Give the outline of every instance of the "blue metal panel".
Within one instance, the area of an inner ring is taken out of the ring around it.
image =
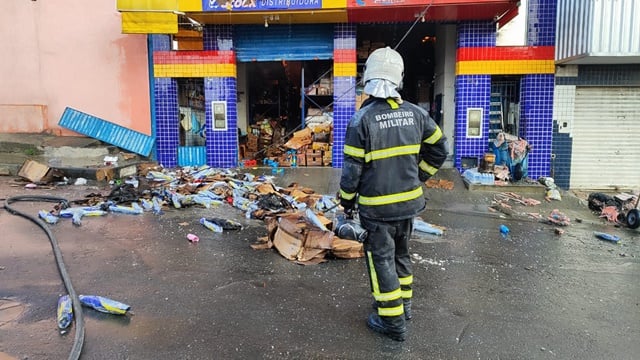
[[[58,124],[60,126],[116,146],[129,151],[145,156],[149,155],[152,149],[154,142],[154,137],[146,135],[106,121],[97,117],[87,114],[71,108],[67,107],[64,112]]]
[[[178,166],[197,166],[206,165],[207,161],[206,156],[206,146],[190,146],[186,147],[178,147]]]
[[[244,62],[255,61],[305,60],[325,60],[333,58],[333,25],[315,24],[311,25],[271,25],[267,28],[257,25],[238,26],[234,28],[234,44],[238,61]]]

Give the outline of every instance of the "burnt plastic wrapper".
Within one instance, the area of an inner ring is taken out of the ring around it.
[[[64,330],[68,328],[71,324],[73,317],[72,301],[68,295],[64,295],[59,297],[58,301],[57,312],[57,325],[60,330]]]
[[[126,314],[127,311],[130,310],[130,306],[120,302],[107,298],[101,296],[89,295],[79,295],[79,299],[84,306],[90,307],[98,311],[111,314],[122,315]]]

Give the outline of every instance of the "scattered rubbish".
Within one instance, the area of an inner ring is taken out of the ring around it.
[[[563,226],[567,226],[570,225],[570,219],[566,215],[562,213],[557,209],[553,209],[551,213],[549,215],[547,219],[550,223],[557,225]]]
[[[432,178],[427,180],[425,184],[427,188],[433,188],[449,190],[453,190],[454,188],[454,184],[452,181],[441,179],[434,179]]]
[[[268,249],[274,247],[284,257],[299,264],[307,265],[316,264],[326,261],[325,256],[330,253],[335,257],[344,258],[356,258],[365,256],[362,243],[354,240],[338,238],[329,227],[333,223],[323,216],[316,215],[318,220],[329,230],[325,231],[313,224],[311,220],[306,217],[307,212],[298,211],[290,213],[267,217],[265,221],[267,228],[268,236],[260,239],[258,243],[251,246],[255,249]]]
[[[108,207],[109,211],[117,213],[127,214],[134,215],[138,215],[142,214],[144,210],[141,206],[136,203],[132,203],[129,207],[121,205],[109,205]]]
[[[191,242],[197,242],[199,241],[199,237],[197,235],[189,233],[188,235],[187,233],[187,239]]]
[[[359,219],[355,218],[348,218],[346,215],[342,214],[336,217],[337,221],[335,225],[334,232],[339,238],[351,240],[355,240],[359,242],[364,242],[367,236],[367,232],[361,225]]]
[[[34,189],[38,188],[38,185],[34,183],[29,183],[25,185],[25,188],[28,189]]]
[[[500,225],[499,229],[501,234],[503,238],[505,238],[509,235],[510,231],[510,229],[505,225]]]
[[[560,235],[564,234],[564,230],[563,230],[559,228],[555,228],[554,231],[554,232],[556,235]]]
[[[612,242],[617,243],[620,241],[620,237],[615,235],[609,234],[607,233],[594,231],[594,235],[598,238],[602,240],[608,241]]]
[[[87,183],[87,179],[83,178],[77,178],[74,183],[74,185],[78,186],[81,185],[86,185]]]
[[[545,198],[547,201],[554,200],[561,200],[561,195],[555,183],[553,178],[549,177],[540,177],[537,181],[546,187],[546,193]]]
[[[223,227],[215,223],[209,221],[205,218],[201,218],[199,221],[203,226],[212,231],[218,233],[222,233],[223,231]]]
[[[73,315],[72,302],[69,295],[63,295],[59,297],[57,307],[57,324],[62,334],[66,333],[66,329],[71,325],[73,319]]]
[[[220,227],[224,230],[242,230],[243,226],[238,222],[226,219],[220,218],[206,218],[205,220],[209,222],[217,225]]]
[[[49,224],[55,224],[57,223],[59,218],[56,216],[46,211],[42,210],[41,209],[38,213],[39,217],[40,218]]]
[[[418,217],[415,217],[413,223],[414,231],[431,234],[438,235],[443,235],[443,232],[444,228],[433,225],[424,221]]]
[[[103,160],[105,166],[117,166],[118,160],[119,159],[118,156],[105,156]]]
[[[59,171],[52,169],[48,166],[44,164],[38,162],[34,160],[26,160],[23,164],[18,173],[18,176],[28,180],[34,183],[46,183],[51,181],[60,175]]]
[[[106,313],[120,315],[124,315],[130,310],[130,306],[125,304],[105,297],[93,295],[79,295],[79,298],[82,304],[83,305],[94,309],[101,312]]]

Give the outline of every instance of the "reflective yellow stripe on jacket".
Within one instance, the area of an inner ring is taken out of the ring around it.
[[[442,137],[443,135],[441,130],[437,125],[433,133],[433,134],[423,141],[425,143],[430,144],[434,144],[439,141]]]
[[[418,187],[415,189],[410,191],[380,196],[369,197],[360,195],[358,202],[363,205],[371,206],[392,204],[395,203],[409,201],[419,197],[423,195],[423,191],[422,187]]]
[[[420,144],[414,145],[409,145],[394,147],[378,150],[372,151],[364,155],[365,161],[366,162],[399,156],[410,155],[415,155],[419,153],[420,149]]]
[[[434,175],[438,170],[438,168],[432,166],[427,163],[423,160],[419,162],[419,168],[425,172],[431,175]]]

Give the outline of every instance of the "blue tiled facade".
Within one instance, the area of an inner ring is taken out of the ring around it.
[[[454,150],[454,166],[462,171],[462,158],[478,158],[488,150],[489,117],[489,111],[491,88],[491,75],[457,75],[455,83],[455,110],[456,118],[454,135],[455,139]],[[457,42],[458,48],[471,47],[484,47],[495,46],[496,40],[495,25],[489,22],[471,22],[458,25],[458,35]],[[482,131],[482,137],[476,138],[466,138],[467,108],[483,108]]]
[[[207,138],[206,145],[207,165],[214,167],[220,167],[225,168],[237,166],[238,162],[237,104],[237,81],[235,77],[223,77],[219,78],[205,78],[205,103],[210,105],[212,101],[226,101],[227,107],[227,130],[213,131],[212,110],[212,106],[205,106],[206,120],[206,128]],[[233,50],[233,35],[232,26],[228,25],[207,26],[203,35],[204,50]]]
[[[520,105],[521,109],[520,128],[519,136],[527,140],[532,147],[532,151],[529,153],[528,168],[528,177],[536,179],[542,176],[550,176],[550,170],[551,151],[553,132],[553,100],[554,78],[554,74],[533,74],[523,76],[521,82],[521,90]]]
[[[343,164],[343,157],[344,139],[348,122],[355,112],[355,100],[356,78],[353,76],[334,76],[333,122],[334,130],[332,160],[332,166],[335,168],[341,168]],[[356,50],[356,29],[354,24],[339,24],[335,26],[334,35],[334,49],[339,50]]]

